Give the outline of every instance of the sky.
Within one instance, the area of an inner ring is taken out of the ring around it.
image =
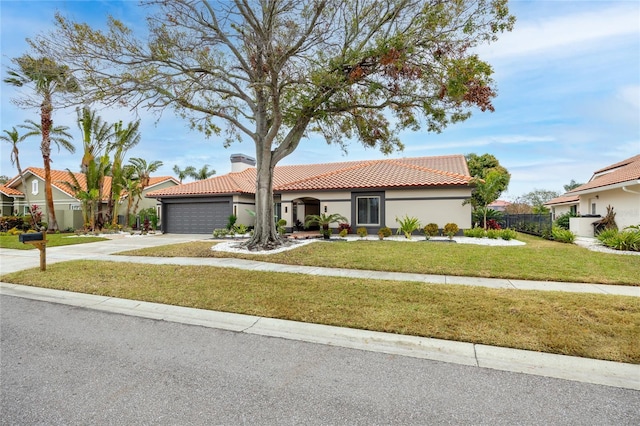
[[[352,141],[345,155],[338,147],[329,145],[319,135],[303,140],[297,150],[278,164],[305,164],[375,159],[477,153],[494,155],[511,174],[511,183],[500,199],[511,200],[536,189],[564,192],[563,186],[573,180],[582,183],[587,182],[596,170],[640,153],[640,1],[530,1],[510,1],[510,9],[517,19],[514,30],[501,36],[499,41],[478,49],[479,56],[493,66],[498,95],[494,101],[495,113],[474,110],[471,119],[450,126],[438,135],[424,130],[400,134],[405,150],[388,156]],[[4,80],[11,59],[28,52],[26,39],[52,28],[55,11],[96,27],[103,27],[108,13],[133,25],[144,21],[145,12],[136,1],[87,0],[45,1],[20,1],[0,0],[0,33],[1,73]],[[238,153],[254,156],[255,148],[249,139],[224,149],[222,138],[209,138],[189,129],[186,122],[167,111],[160,117],[141,111],[140,116],[142,141],[127,155],[164,163],[158,175],[173,175],[173,165],[201,167],[207,163],[218,175],[230,172],[230,155]],[[20,110],[10,101],[17,96],[17,89],[0,82],[0,131],[22,124],[26,118],[39,122],[38,110]],[[30,166],[43,167],[37,137],[20,143],[20,161],[23,168]],[[81,156],[80,149],[74,154],[53,150],[53,169],[78,171]],[[82,147],[74,109],[54,112],[54,124],[69,126],[78,146]],[[10,144],[3,141],[0,145],[0,175],[15,176],[17,171],[10,161]],[[100,110],[101,117],[109,122],[134,120],[133,112],[124,110]]]

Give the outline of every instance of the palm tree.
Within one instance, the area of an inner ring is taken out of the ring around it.
[[[114,151],[111,171],[112,181],[111,193],[108,202],[108,209],[111,216],[111,223],[114,227],[118,222],[118,210],[120,198],[124,189],[127,187],[127,177],[125,172],[124,157],[127,151],[139,143],[141,138],[139,131],[140,120],[129,124],[124,128],[122,120],[114,125],[114,137],[113,142],[106,147],[109,152]]]
[[[106,147],[109,140],[113,134],[112,130],[113,126],[103,122],[101,117],[96,115],[96,111],[92,111],[87,105],[86,107],[76,109],[77,115],[77,123],[83,137],[83,155],[81,163],[81,169],[82,173],[86,173],[89,163],[93,161],[102,154]]]
[[[43,159],[45,174],[45,195],[47,206],[47,217],[48,229],[54,231],[58,229],[53,202],[50,164],[51,164],[51,138],[53,127],[52,113],[53,109],[53,97],[57,94],[78,92],[79,88],[78,82],[72,75],[68,67],[63,65],[59,65],[54,61],[48,58],[34,58],[29,55],[24,55],[11,61],[16,64],[17,68],[8,70],[9,77],[5,78],[3,82],[19,87],[26,85],[33,85],[36,94],[40,98],[37,102],[31,99],[30,104],[39,104],[40,114],[41,151]]]
[[[3,130],[6,135],[0,135],[0,139],[9,142],[12,146],[11,157],[10,157],[12,165],[16,165],[21,185],[22,185],[24,189],[24,182],[22,169],[19,160],[19,154],[18,143],[23,141],[25,138],[25,136],[20,136],[18,132],[14,126],[11,131],[7,130]],[[26,205],[30,206],[28,195],[26,188],[24,192]],[[35,218],[30,208],[29,210],[32,217],[32,221],[35,221]]]
[[[81,163],[81,172],[86,174],[86,192],[89,194],[94,194],[94,190],[97,190],[97,200],[92,200],[90,224],[92,232],[97,227],[102,228],[104,222],[102,201],[104,197],[104,185],[105,179],[109,172],[111,165],[109,158],[105,151],[110,138],[113,136],[113,126],[106,123],[93,111],[87,106],[76,109],[77,115],[77,123],[83,137],[83,155]]]
[[[196,171],[195,170],[189,175],[192,177],[196,180],[204,180],[216,174],[216,170],[209,170],[209,165],[205,164],[202,168]]]
[[[149,185],[150,179],[150,175],[159,169],[163,165],[162,161],[154,161],[150,163],[141,158],[131,158],[130,162],[134,169],[134,174],[135,178],[138,182],[138,191],[136,203],[133,210],[133,214],[136,214],[140,199],[145,188]]]
[[[192,166],[187,166],[185,169],[181,170],[178,165],[174,165],[173,169],[174,173],[176,173],[181,184],[184,178],[193,176],[196,172],[196,169]]]
[[[305,226],[317,225],[321,227],[321,232],[325,238],[329,238],[331,232],[328,226],[333,223],[348,222],[347,218],[341,215],[336,213],[332,214],[323,214],[318,215],[307,215],[305,219]]]

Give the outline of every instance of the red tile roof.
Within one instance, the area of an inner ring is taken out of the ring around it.
[[[25,196],[22,192],[12,188],[2,185],[0,185],[0,193],[2,193],[8,196],[21,197]]]
[[[579,202],[579,195],[564,194],[562,195],[554,198],[543,204],[545,205],[552,205],[571,204]]]
[[[640,154],[622,161],[603,168],[595,172],[590,181],[568,192],[568,194],[575,193],[589,189],[600,188],[605,186],[618,184],[640,180]]]
[[[67,170],[51,170],[51,174],[52,186],[58,189],[68,195],[75,198],[75,194],[70,185],[74,183]],[[170,176],[150,177],[149,187],[156,185],[169,180],[173,181],[177,184],[178,180]],[[108,200],[111,189],[111,176],[106,176],[104,180],[103,193],[103,201]],[[22,172],[26,173],[29,172],[37,176],[44,181],[45,177],[45,170],[42,168],[29,167]],[[86,189],[86,175],[83,173],[77,173],[73,172],[73,174],[83,190]],[[19,179],[17,175],[10,181],[6,184],[12,186],[19,184]],[[12,188],[8,188],[21,194],[21,192]],[[123,195],[127,195],[125,190]]]
[[[469,185],[471,179],[464,155],[452,155],[450,156],[428,157],[359,161],[305,165],[277,166],[274,171],[274,192],[353,189],[358,188],[402,188],[409,187]],[[188,183],[165,189],[150,192],[147,197],[174,197],[192,195],[236,194],[240,193],[255,194],[256,168],[249,168],[243,171],[214,177],[205,180]]]

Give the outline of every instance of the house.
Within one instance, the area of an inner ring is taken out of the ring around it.
[[[555,198],[546,203],[556,215],[571,211],[579,216],[570,220],[570,230],[579,236],[588,237],[594,237],[593,222],[607,213],[607,207],[612,206],[616,215],[615,220],[619,229],[640,224],[640,154],[608,166],[595,171],[588,182],[568,192],[560,197]]]
[[[462,229],[471,227],[471,206],[462,202],[470,198],[473,187],[465,158],[461,155],[358,161],[303,165],[276,166],[273,187],[276,216],[286,220],[289,232],[296,223],[303,223],[308,214],[336,213],[347,217],[354,231],[358,227],[366,227],[371,234],[381,227],[397,228],[396,217],[415,216],[425,225],[432,222],[442,227],[447,223],[454,222]],[[256,167],[254,158],[235,153],[231,158],[231,173],[151,192],[145,196],[157,198],[161,203],[164,233],[209,233],[216,228],[225,228],[230,215],[237,215],[237,223],[252,225],[254,220],[251,214],[255,207]]]
[[[29,167],[23,171],[24,186],[18,175],[0,187],[1,203],[1,215],[6,216],[14,214],[28,215],[30,205],[37,205],[42,211],[46,211],[46,203],[44,190],[45,180],[45,172],[43,168]],[[76,197],[68,183],[72,181],[68,171],[51,170],[52,188],[54,207],[59,229],[82,229],[84,224],[82,216],[81,203]],[[178,185],[179,181],[171,176],[151,177],[149,186],[144,189],[143,194],[156,190],[172,186]],[[157,207],[155,200],[142,197],[138,209],[143,209],[151,207]],[[106,177],[104,183],[104,196],[102,202],[106,204],[111,188],[111,177]],[[73,173],[81,187],[86,187],[86,176],[82,173]],[[124,207],[120,209],[121,215],[126,207],[126,193],[120,200]]]
[[[504,212],[508,206],[512,204],[510,202],[502,200],[497,200],[486,206],[490,209],[492,209],[496,211]]]

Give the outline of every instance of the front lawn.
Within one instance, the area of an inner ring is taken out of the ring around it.
[[[214,242],[195,242],[150,248],[119,253],[129,255],[173,257],[236,257],[267,262],[300,265],[415,273],[551,281],[630,285],[640,285],[640,256],[609,254],[591,251],[575,245],[555,242],[519,233],[517,240],[526,242],[525,246],[490,246],[425,242],[366,241],[344,242],[318,242],[280,253],[269,255],[255,255],[215,252],[210,249]]]
[[[88,243],[108,240],[106,239],[108,238],[88,236],[77,237],[73,234],[67,234],[47,233],[47,247],[52,247]],[[17,235],[14,236],[6,235],[4,236],[0,236],[0,247],[3,248],[26,250],[35,249],[35,245],[20,243]]]
[[[638,325],[640,321],[640,299],[633,297],[589,294],[498,289],[452,285],[432,285],[419,283],[331,277],[241,270],[201,266],[149,265],[95,261],[73,261],[49,265],[45,273],[35,269],[4,275],[0,279],[7,282],[160,303],[330,325],[445,339],[630,363],[640,363],[640,346],[638,342]]]

